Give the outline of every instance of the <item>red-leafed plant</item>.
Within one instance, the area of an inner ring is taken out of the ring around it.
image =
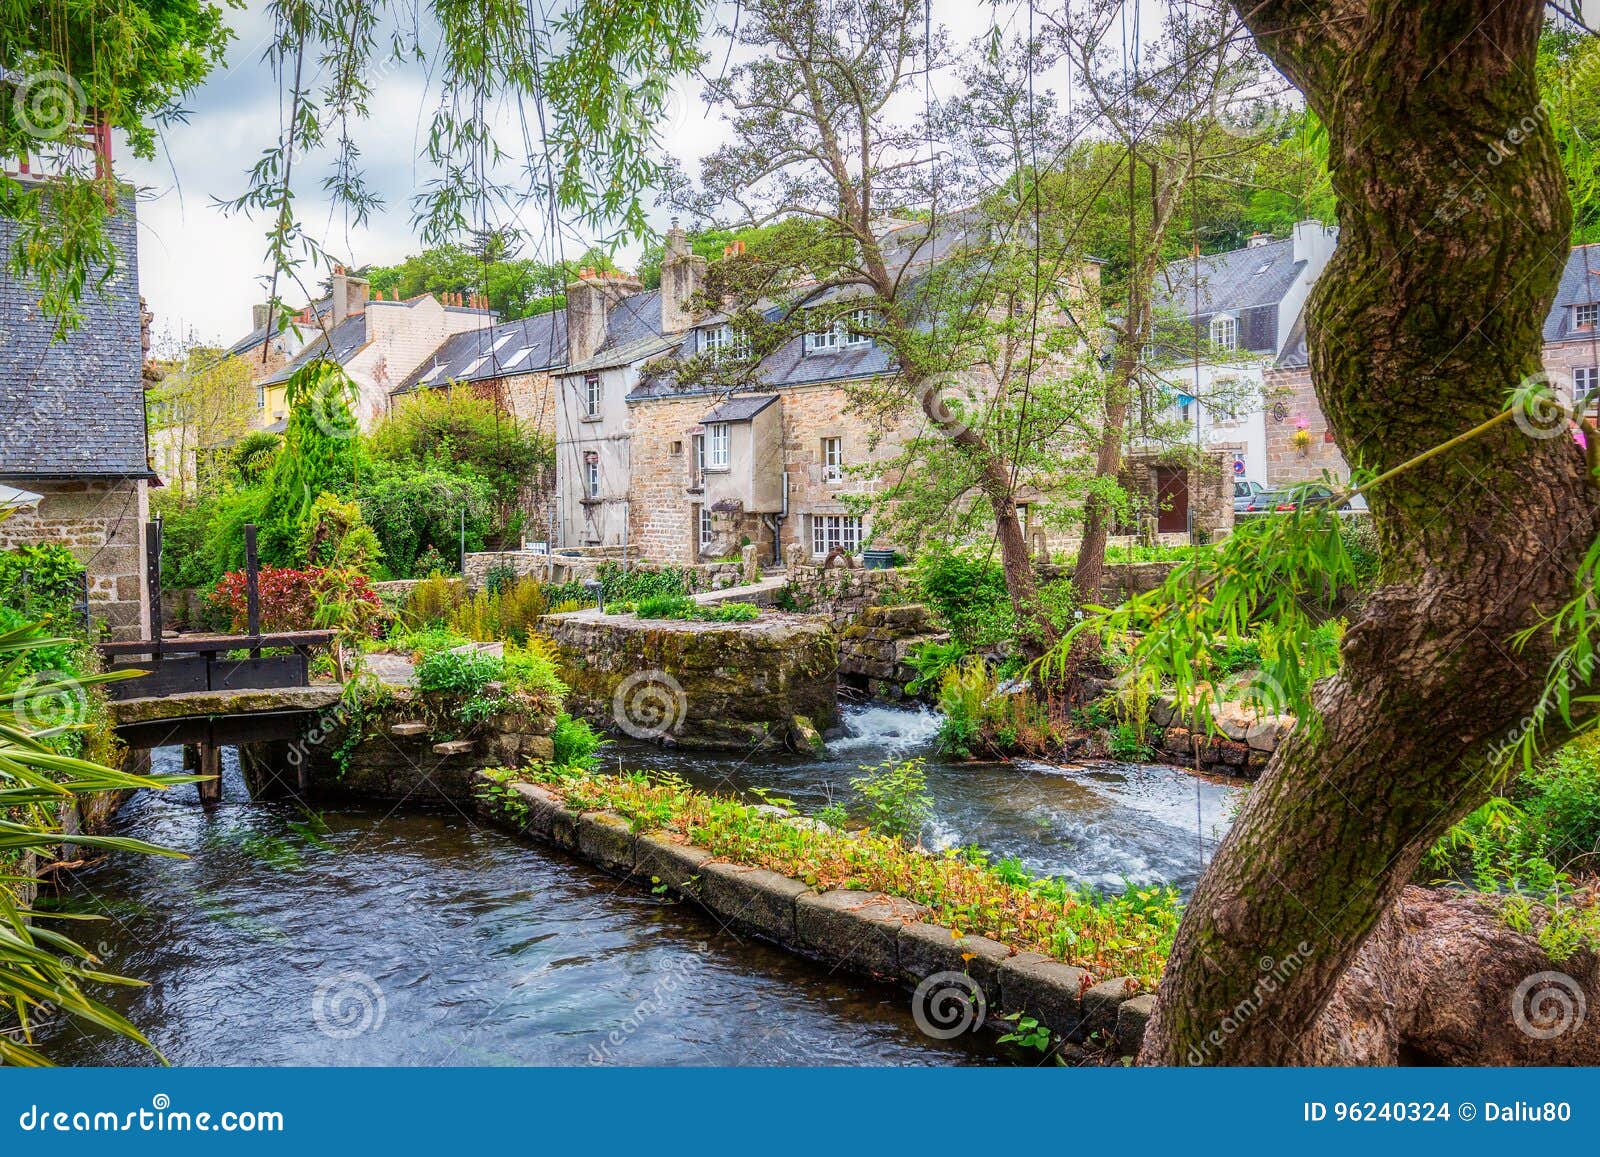
[[[342,601],[371,609],[372,622],[377,623],[382,607],[381,601],[366,577],[349,571],[314,567],[305,569],[262,567],[259,573],[258,586],[262,631],[295,631],[316,629],[318,608],[336,592]],[[246,573],[241,570],[227,573],[218,582],[210,597],[210,604],[218,618],[227,620],[232,631],[244,631],[248,625]]]

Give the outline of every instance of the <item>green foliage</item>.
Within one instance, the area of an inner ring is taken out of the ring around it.
[[[864,808],[868,824],[875,832],[915,842],[933,812],[934,800],[927,787],[924,761],[919,758],[905,761],[889,760],[870,768],[863,768],[865,774],[851,779],[851,787]]]
[[[548,639],[534,635],[523,645],[508,644],[505,649],[501,676],[509,688],[537,697],[544,697],[558,702],[566,696],[568,688],[559,675],[556,649]]]
[[[1117,722],[1111,729],[1109,748],[1111,756],[1117,760],[1129,762],[1144,762],[1155,758],[1155,748],[1146,741],[1140,729],[1136,724],[1128,722]]]
[[[473,640],[488,642],[500,640],[523,643],[528,640],[540,618],[550,610],[543,586],[536,578],[525,576],[513,584],[501,586],[498,590],[481,590],[469,599],[464,598],[456,604],[449,614],[449,623],[455,631]]]
[[[479,551],[495,528],[496,501],[488,484],[474,474],[446,469],[440,466],[379,459],[372,463],[371,475],[363,480],[360,501],[363,513],[379,539],[390,574],[397,578],[420,578],[437,571],[454,572],[459,568],[460,518],[466,512],[466,544],[468,551]]]
[[[425,652],[415,668],[416,686],[422,691],[465,699],[480,695],[487,685],[502,676],[503,662],[498,658],[475,649],[466,651],[440,650]]]
[[[753,604],[743,602],[731,601],[700,606],[696,617],[705,621],[734,623],[754,621],[760,614],[760,608]]]
[[[928,641],[920,644],[907,654],[907,661],[917,673],[915,678],[906,685],[906,693],[916,696],[927,688],[940,686],[946,671],[960,663],[967,655],[966,647],[954,638],[943,642]]]
[[[995,691],[995,682],[982,656],[972,656],[964,662],[947,667],[941,678],[937,703],[942,716],[937,737],[938,748],[944,753],[968,758],[976,754],[982,741],[984,727],[990,719],[990,704]]]
[[[351,409],[356,397],[356,386],[336,362],[318,357],[296,370],[285,385],[289,409],[282,452],[276,457],[272,472],[245,521],[255,521],[260,529],[260,549],[264,563],[294,562],[303,529],[319,496],[324,493],[346,493],[354,480],[357,461],[356,421]],[[228,528],[228,569],[235,569],[243,563],[242,524]]]
[[[607,741],[594,730],[585,720],[575,718],[562,711],[557,717],[555,728],[551,736],[554,752],[551,763],[558,768],[570,768],[592,771],[597,770],[601,761],[598,753]]]
[[[82,600],[84,567],[66,547],[56,543],[39,543],[0,551],[0,606],[17,612],[33,621],[49,619],[60,625],[70,625],[77,619],[72,606]]]
[[[300,529],[298,552],[299,560],[309,567],[327,567],[371,573],[382,560],[382,549],[375,534],[365,521],[358,503],[342,501],[332,494],[325,492],[318,495]]]
[[[700,606],[691,598],[684,595],[663,594],[644,597],[636,603],[634,612],[638,617],[646,619],[687,619],[696,618]]]
[[[509,254],[507,239],[501,234],[493,234],[482,244],[471,247],[452,243],[426,248],[395,265],[370,267],[362,271],[375,293],[408,299],[427,293],[442,297],[447,294],[486,294],[490,307],[504,319],[518,319],[547,313],[565,306],[565,285],[576,278],[581,267],[607,265],[600,253],[592,252],[580,259],[554,265]]]
[[[991,560],[953,551],[936,550],[925,553],[918,561],[918,580],[924,596],[956,641],[968,649],[1007,641],[1014,635],[1015,621],[1001,566]]]
[[[672,567],[655,570],[635,568],[626,570],[619,563],[606,561],[598,569],[596,577],[601,584],[604,601],[608,605],[627,602],[636,603],[655,596],[689,595],[693,589],[690,572]]]

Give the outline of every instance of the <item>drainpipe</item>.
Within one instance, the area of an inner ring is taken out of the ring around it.
[[[781,526],[788,516],[789,512],[789,476],[786,468],[782,474],[782,481],[781,508],[779,513],[769,517],[774,539],[774,549],[773,564],[775,568],[782,567],[784,562],[781,540]]]

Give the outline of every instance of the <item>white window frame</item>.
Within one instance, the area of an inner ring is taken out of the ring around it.
[[[839,331],[835,328],[830,328],[825,330],[808,332],[804,335],[804,353],[809,354],[824,352],[837,348],[839,339]]]
[[[843,333],[841,344],[847,348],[870,345],[873,339],[869,331],[878,325],[877,311],[870,308],[863,307],[851,310],[840,323]]]
[[[813,558],[825,558],[834,548],[842,548],[849,554],[858,554],[867,540],[866,520],[860,515],[812,514],[811,520]]]
[[[697,506],[697,535],[698,547],[702,551],[711,545],[715,538],[713,526],[712,512],[708,505],[702,504]]]
[[[731,430],[730,423],[724,422],[707,423],[704,443],[705,449],[704,469],[708,471],[725,471],[729,469],[731,454]]]
[[[842,437],[825,437],[821,440],[822,478],[825,483],[834,484],[842,482],[844,478],[843,468],[844,464]]]
[[[596,499],[600,497],[600,481],[599,462],[597,457],[585,460],[585,487],[588,499]]]
[[[598,418],[600,414],[600,405],[602,396],[601,375],[597,373],[590,373],[584,375],[584,418]]]
[[[1574,404],[1582,407],[1585,412],[1600,399],[1600,366],[1575,367],[1572,374]]]
[[[1238,349],[1238,319],[1227,313],[1212,318],[1209,328],[1211,344],[1215,349],[1225,351],[1234,351]]]
[[[721,325],[703,328],[699,332],[700,337],[699,350],[703,353],[710,353],[715,360],[727,357],[746,357],[749,353],[749,336],[735,328],[729,322]]]
[[[706,460],[705,449],[706,439],[704,433],[693,433],[691,437],[691,488],[700,488],[703,484],[706,467]]]
[[[1585,303],[1574,306],[1574,324],[1577,329],[1587,330],[1600,327],[1600,303]]]

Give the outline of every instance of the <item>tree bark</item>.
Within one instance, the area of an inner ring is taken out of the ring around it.
[[[1383,549],[1383,581],[1345,637],[1343,670],[1315,690],[1321,737],[1303,727],[1280,749],[1196,891],[1180,927],[1141,1057],[1147,1063],[1281,1064],[1315,1057],[1316,1027],[1340,979],[1413,874],[1426,847],[1491,793],[1490,752],[1516,735],[1541,692],[1550,655],[1548,632],[1519,654],[1510,638],[1570,597],[1577,565],[1600,529],[1582,455],[1564,429],[1541,439],[1509,423],[1402,473],[1373,492],[1370,504]],[[1570,209],[1553,139],[1539,108],[1533,67],[1544,4],[1535,0],[1234,0],[1262,47],[1301,89],[1327,128],[1341,230],[1338,249],[1308,304],[1311,363],[1318,394],[1347,460],[1380,470],[1391,468],[1502,411],[1509,390],[1540,369],[1541,329],[1568,249]],[[1493,165],[1487,149],[1531,116],[1537,127]],[[1264,985],[1266,961],[1301,960],[1286,980]]]

